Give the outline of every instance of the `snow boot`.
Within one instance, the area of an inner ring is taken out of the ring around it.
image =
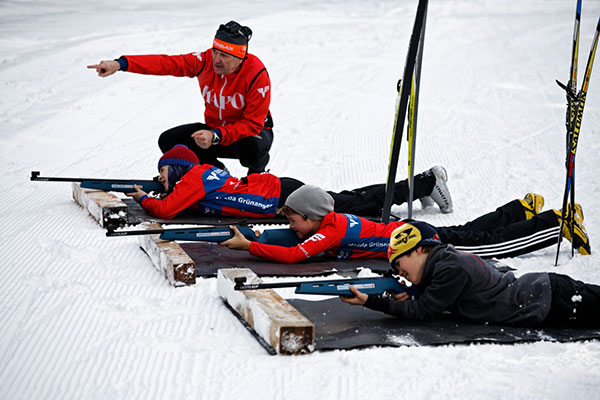
[[[533,218],[533,216],[540,213],[543,207],[544,203],[544,197],[538,194],[532,193],[527,193],[520,201],[523,206],[525,210],[526,220]]]
[[[435,203],[431,197],[432,196],[426,196],[419,199],[419,200],[421,204],[421,208],[424,209],[431,207],[433,207]]]
[[[569,204],[567,204],[567,216],[562,232],[562,236],[573,243],[574,248],[576,248],[581,255],[591,255],[591,248],[588,235],[583,224],[583,212],[580,204],[576,203],[574,207],[573,224],[574,222],[573,231],[574,238],[571,238],[570,215],[572,211]],[[561,211],[557,210],[553,210],[557,216],[559,224],[561,223]]]
[[[451,213],[453,209],[452,199],[448,188],[446,184],[448,177],[447,173],[444,167],[440,166],[433,166],[428,172],[434,175],[436,179],[435,185],[430,196],[436,204],[437,203],[442,213]]]

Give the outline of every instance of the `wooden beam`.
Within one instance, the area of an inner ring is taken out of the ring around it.
[[[158,235],[140,235],[139,240],[142,248],[150,257],[154,265],[168,280],[173,286],[182,286],[195,284],[196,264],[176,242],[161,240]],[[112,193],[99,190],[81,188],[79,183],[72,183],[73,199],[86,210],[103,227],[110,229],[126,225],[128,208],[126,204],[118,197]],[[162,229],[159,224],[143,224],[148,229]]]
[[[181,286],[192,285],[196,283],[196,264],[180,246],[176,241],[168,241],[160,239],[158,234],[153,235],[139,235],[140,246],[150,257],[154,265],[167,279],[174,286]],[[162,226],[158,224],[144,224],[140,226],[146,229],[162,229]]]
[[[239,291],[233,290],[235,278],[240,277],[245,277],[248,284],[261,282],[260,278],[249,269],[242,268],[234,269],[219,269],[217,276],[217,289],[218,293],[240,317],[250,325],[259,336],[272,346],[278,354],[298,354],[314,351],[314,325],[298,311],[274,291],[270,289]]]
[[[122,200],[112,193],[99,190],[81,188],[79,183],[72,183],[72,192],[74,201],[84,208],[102,227],[109,228],[114,228],[125,225],[127,221],[127,206]]]

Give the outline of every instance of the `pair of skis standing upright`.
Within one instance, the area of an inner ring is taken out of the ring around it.
[[[412,218],[413,185],[416,133],[420,76],[424,41],[428,0],[420,0],[418,6],[406,60],[403,78],[398,84],[399,96],[391,147],[386,188],[386,196],[382,213],[382,222],[387,223],[389,220],[400,147],[408,103],[408,132],[407,137],[409,144],[408,154],[409,184],[408,218]],[[575,202],[574,195],[574,180],[575,158],[579,137],[583,112],[600,30],[600,19],[598,22],[589,55],[581,90],[577,94],[577,73],[579,38],[582,0],[577,0],[569,81],[566,86],[557,80],[557,82],[566,92],[567,102],[566,125],[567,130],[566,141],[566,180],[562,206],[561,227],[557,243],[557,251],[555,264],[557,266],[564,224],[568,223],[571,237],[573,237],[574,217],[574,212],[567,213],[567,202],[570,209],[574,209]],[[571,254],[575,253],[572,245]],[[406,83],[401,86],[400,82]]]
[[[589,55],[581,90],[577,94],[577,78],[579,43],[582,0],[577,0],[573,37],[573,42],[569,80],[566,86],[557,80],[558,85],[565,90],[567,99],[566,126],[567,133],[566,138],[566,179],[562,205],[561,218],[561,227],[557,244],[557,252],[555,262],[555,267],[558,263],[563,228],[566,222],[570,230],[571,239],[574,234],[574,224],[575,186],[575,157],[577,149],[583,113],[594,59],[597,46],[600,29],[600,19],[598,22]],[[573,257],[574,251],[574,245],[572,240],[571,254]],[[567,209],[572,210],[567,215]]]

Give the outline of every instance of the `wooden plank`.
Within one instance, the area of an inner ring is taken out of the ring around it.
[[[196,264],[176,242],[161,240],[158,235],[139,235],[140,246],[150,257],[155,266],[168,280],[173,286],[182,286],[195,284],[196,280],[195,275]],[[73,199],[86,210],[103,228],[112,229],[127,224],[128,207],[121,199],[112,193],[99,190],[81,188],[79,183],[72,183]],[[161,225],[155,224],[142,225],[149,229],[161,229]]]
[[[127,221],[127,206],[122,200],[112,193],[99,190],[81,188],[79,183],[72,183],[73,200],[81,206],[103,227],[110,229],[125,225]]]
[[[240,277],[246,277],[246,283],[259,283],[261,279],[248,268],[238,268],[234,269],[219,269],[217,276],[217,292],[254,330],[258,335],[273,347],[278,354],[298,354],[314,351],[314,325],[284,299],[271,289],[240,291],[233,290],[235,278]]]
[[[154,265],[167,279],[172,285],[177,286],[193,285],[196,281],[196,264],[178,244],[174,241],[168,241],[160,239],[158,234],[153,235],[142,235],[138,237],[141,247],[150,257]],[[140,227],[147,229],[162,229],[162,226],[158,224],[144,224]]]

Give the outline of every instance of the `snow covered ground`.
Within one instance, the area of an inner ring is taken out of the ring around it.
[[[0,399],[114,399],[185,398],[338,399],[342,398],[481,399],[600,399],[600,342],[386,348],[327,352],[295,357],[270,357],[223,305],[216,292],[216,279],[200,280],[195,286],[174,289],[152,266],[133,238],[106,238],[102,229],[72,201],[69,184],[28,182],[30,170],[40,170],[43,175],[148,178],[156,173],[158,134],[174,125],[201,120],[203,105],[196,82],[186,78],[136,76],[125,72],[102,80],[85,66],[124,54],[164,53],[175,54],[207,49],[219,24],[234,19],[254,29],[250,50],[264,61],[272,78],[272,112],[276,126],[270,171],[280,176],[290,176],[334,190],[385,181],[397,83],[401,76],[417,1],[307,0],[200,2],[188,0],[156,1],[7,0],[0,2],[0,160],[2,165],[0,207]],[[547,208],[560,208],[564,182],[564,95],[553,80],[567,81],[575,1],[529,0],[432,0],[429,8],[421,89],[417,171],[440,163],[447,168],[456,211],[447,215],[415,206],[417,216],[438,225],[462,223],[530,191],[544,194]],[[591,80],[577,157],[577,201],[582,203],[594,255],[570,259],[565,241],[558,269],[553,267],[555,247],[509,261],[519,272],[556,271],[600,285],[600,211],[597,155],[600,150],[600,72],[598,64]],[[584,68],[600,9],[599,2],[584,0],[581,28],[580,71]],[[245,171],[232,160],[226,164],[235,175]],[[407,176],[403,160],[398,175]]]

